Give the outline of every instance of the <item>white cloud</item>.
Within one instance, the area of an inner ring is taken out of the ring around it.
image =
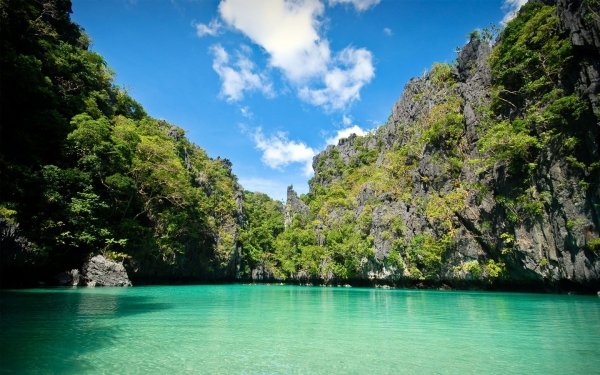
[[[289,140],[286,133],[278,132],[270,136],[265,136],[261,128],[251,130],[244,125],[240,125],[241,132],[252,137],[256,148],[262,151],[261,161],[269,167],[281,171],[287,166],[293,164],[301,164],[304,177],[309,177],[313,176],[312,163],[313,157],[323,149],[314,149],[302,142]],[[258,177],[240,177],[239,182],[246,190],[262,192],[275,199],[285,202],[286,198],[287,186],[291,183],[290,179],[297,179],[294,183],[295,190],[300,194],[308,192],[308,184],[297,175],[290,177],[288,173],[280,178],[270,179]],[[363,136],[369,133],[356,124],[337,131],[335,135],[327,139],[323,148],[329,145],[337,144],[340,139],[348,137],[353,134]],[[352,119],[344,114],[342,122],[350,124]]]
[[[272,168],[281,170],[281,168],[293,163],[299,163],[304,165],[303,170],[304,175],[308,176],[312,175],[312,158],[316,155],[317,151],[303,143],[287,139],[287,134],[283,132],[278,132],[268,137],[264,135],[261,128],[257,128],[253,135],[256,148],[263,152],[261,159],[263,163]]]
[[[198,37],[203,37],[207,35],[214,36],[215,36],[219,35],[222,25],[217,19],[213,19],[207,24],[199,23],[195,23],[194,26],[196,29],[196,33]]]
[[[357,10],[355,11],[361,12],[366,10],[378,4],[381,0],[329,0],[329,5],[332,6],[339,4],[348,5],[352,5]]]
[[[277,132],[269,136],[265,135],[260,127],[253,130],[248,128],[244,125],[240,125],[241,132],[252,137],[256,148],[262,152],[261,161],[268,167],[281,171],[286,167],[293,164],[299,164],[302,168],[304,177],[311,177],[314,172],[312,168],[312,163],[314,156],[327,146],[337,144],[340,139],[346,138],[354,134],[363,136],[369,133],[357,125],[349,126],[343,129],[338,130],[334,136],[326,139],[326,144],[320,149],[313,148],[300,141],[290,140],[286,132]],[[247,190],[264,192],[277,199],[285,199],[283,193],[287,185],[278,181],[259,178],[241,178],[240,182]],[[343,116],[343,123],[351,123],[351,119],[347,116]]]
[[[242,32],[269,54],[269,65],[282,71],[285,76],[299,89],[298,93],[300,98],[316,106],[322,106],[329,111],[344,108],[354,101],[360,98],[360,89],[374,77],[374,71],[371,53],[365,49],[348,47],[336,54],[331,53],[329,41],[320,35],[321,19],[324,13],[323,3],[318,0],[222,0],[219,6],[220,15],[223,21]],[[356,1],[356,9],[361,9],[369,3],[371,7],[379,1]]]
[[[290,1],[278,0],[262,0],[258,1],[238,0],[223,0],[219,6],[220,15],[225,22],[241,31],[257,44],[264,48],[270,56],[270,65],[282,69],[289,78],[295,81],[301,80],[322,73],[329,58],[329,47],[327,41],[321,40],[318,31],[320,23],[317,18],[322,15],[324,10],[323,4],[317,0]]]
[[[355,134],[358,136],[363,136],[367,134],[368,132],[364,130],[357,125],[352,125],[354,126],[343,129],[337,131],[336,135],[326,140],[328,146],[329,145],[337,145],[340,139],[346,138],[353,134]]]
[[[504,18],[500,23],[505,24],[515,18],[519,10],[522,6],[528,2],[528,0],[505,0],[501,8],[506,12]]]
[[[393,34],[393,31],[389,28],[388,27],[384,27],[383,31],[385,35],[390,36],[394,35]]]
[[[313,89],[307,86],[301,88],[299,94],[302,99],[317,106],[322,106],[328,110],[342,109],[352,102],[356,100],[360,99],[360,91],[363,86],[372,80],[375,74],[374,68],[372,62],[372,54],[364,48],[358,49],[347,47],[339,53],[336,59],[338,66],[334,67],[325,74],[323,80],[325,87]]]
[[[243,48],[237,52],[237,58],[234,63],[226,51],[220,44],[211,46],[210,50],[213,55],[213,62],[212,67],[221,79],[222,84],[221,89],[221,94],[227,101],[232,102],[242,100],[245,91],[259,91],[268,96],[273,95],[272,86],[267,76],[261,73],[255,72],[255,64],[249,59],[247,50]]]

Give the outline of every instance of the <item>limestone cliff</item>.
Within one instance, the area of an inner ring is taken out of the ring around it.
[[[600,283],[600,155],[600,126],[598,120],[599,27],[598,10],[589,2],[561,0],[557,3],[534,1],[524,7],[517,18],[506,27],[493,47],[489,39],[475,32],[453,65],[437,64],[424,76],[409,81],[400,100],[395,104],[388,122],[373,133],[363,137],[352,136],[327,149],[314,158],[313,166],[315,171],[306,200],[311,209],[302,222],[314,232],[316,246],[323,246],[317,268],[306,267],[305,249],[298,247],[302,261],[289,277],[327,280],[321,275],[333,272],[333,279],[370,280],[374,282],[421,282],[526,286],[565,285],[594,288]],[[288,196],[288,208],[295,204],[296,198]],[[356,240],[350,239],[349,233],[356,233]]]

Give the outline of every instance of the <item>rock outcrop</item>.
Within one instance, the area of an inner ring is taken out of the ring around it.
[[[81,275],[81,285],[93,287],[98,286],[130,286],[132,285],[123,264],[108,259],[101,255],[96,255],[90,259],[83,265]]]
[[[273,274],[269,269],[269,268],[264,266],[263,264],[259,264],[258,266],[253,269],[252,269],[251,273],[250,278],[253,282],[266,282],[271,281],[276,279]]]
[[[308,212],[308,208],[306,204],[300,199],[295,191],[291,185],[287,189],[287,198],[285,207],[284,218],[284,224],[287,228],[292,222],[296,214],[297,215],[306,215]]]
[[[561,80],[553,82],[556,92],[577,94],[592,109],[584,111],[575,130],[559,129],[581,144],[571,155],[565,154],[562,144],[542,140],[550,134],[544,126],[533,124],[528,137],[537,137],[544,147],[530,163],[530,172],[519,174],[504,160],[483,154],[480,139],[491,123],[510,122],[532,110],[530,102],[508,103],[508,115],[500,114],[491,115],[493,91],[499,88],[493,80],[490,62],[492,47],[489,41],[477,35],[460,51],[455,66],[434,66],[431,72],[408,82],[401,98],[394,106],[387,124],[365,137],[350,136],[314,157],[315,176],[311,181],[311,196],[327,202],[329,211],[311,212],[312,218],[303,222],[316,222],[315,233],[341,231],[345,219],[361,232],[363,243],[372,245],[373,256],[364,256],[353,264],[354,278],[394,283],[402,279],[449,281],[460,283],[488,283],[492,279],[507,285],[537,286],[567,284],[593,289],[600,283],[599,231],[600,227],[600,176],[594,166],[600,162],[600,124],[598,120],[598,76],[600,60],[599,18],[585,9],[591,2],[559,0],[557,4],[551,1],[543,2],[555,7],[559,25],[556,38],[570,38],[574,57],[562,69]],[[326,256],[320,271],[335,269]],[[347,192],[345,197],[330,195],[334,190]],[[293,199],[288,196],[287,210],[292,210]],[[306,269],[290,277],[306,276]],[[365,178],[355,171],[362,171],[371,177]],[[551,102],[537,104],[543,108]],[[482,163],[486,157],[493,162]]]

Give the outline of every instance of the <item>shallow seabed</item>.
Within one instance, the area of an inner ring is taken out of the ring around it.
[[[213,285],[209,286],[162,286],[121,288],[39,289],[0,292],[0,373],[79,374],[107,373],[170,374],[202,373],[214,374],[581,374],[600,373],[600,298],[592,296],[548,295],[540,294],[340,288],[252,285]]]

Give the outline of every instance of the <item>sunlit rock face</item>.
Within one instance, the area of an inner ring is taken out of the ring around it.
[[[362,243],[373,250],[358,256],[351,266],[351,277],[361,280],[426,280],[440,282],[550,286],[555,285],[580,286],[593,289],[600,279],[599,237],[600,201],[598,91],[600,55],[600,20],[590,16],[589,4],[581,1],[535,2],[516,21],[534,24],[536,11],[547,11],[551,20],[544,23],[554,34],[551,42],[564,46],[572,55],[558,66],[559,73],[545,81],[546,96],[529,92],[535,84],[524,78],[520,86],[492,65],[512,52],[500,47],[509,34],[502,34],[494,46],[483,34],[473,34],[469,43],[460,50],[455,65],[435,64],[430,72],[408,82],[400,99],[394,106],[386,124],[367,136],[352,136],[325,150],[314,158],[313,167],[315,171],[307,198],[311,211],[303,214],[294,209],[298,197],[288,197],[287,211],[306,218],[302,221],[313,228],[318,238],[326,238],[327,234],[352,226],[348,233],[359,232]],[[532,143],[522,152],[504,158],[502,153],[520,141]],[[543,61],[546,51],[542,41],[524,44]],[[571,99],[579,105],[576,116],[563,104]],[[320,271],[334,269],[335,259],[325,259]],[[565,152],[565,141],[578,144]],[[555,130],[548,130],[553,122],[563,124]],[[318,201],[327,209],[312,209]],[[301,270],[296,276],[306,277],[307,270]],[[519,123],[528,127],[526,131],[518,130]],[[503,133],[502,127],[515,129]],[[312,276],[318,280],[323,271]]]

